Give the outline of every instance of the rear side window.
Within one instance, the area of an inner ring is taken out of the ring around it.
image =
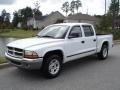
[[[93,36],[94,36],[94,32],[91,26],[87,25],[83,25],[82,28],[83,26],[84,33],[86,37]]]

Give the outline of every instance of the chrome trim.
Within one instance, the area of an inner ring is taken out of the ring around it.
[[[24,50],[17,48],[11,47],[7,47],[7,54],[13,57],[17,57],[15,58],[19,57],[17,58],[23,58],[24,52]],[[21,55],[20,56],[20,54],[21,54]]]
[[[21,61],[21,60],[24,61],[31,61],[29,62],[35,61],[40,59],[42,58],[33,59],[21,58],[16,57],[12,56],[11,56],[7,53],[5,53],[5,56],[11,59]]]
[[[19,58],[13,57],[7,54],[7,51],[5,54],[6,58],[9,62],[10,63],[16,66],[17,67],[18,67],[31,70],[36,69],[40,69],[42,66],[43,58],[31,59],[21,58],[23,59]]]

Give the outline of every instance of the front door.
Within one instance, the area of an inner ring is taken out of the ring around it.
[[[82,32],[80,26],[73,26],[70,32],[67,40],[65,46],[66,59],[67,61],[70,60],[76,59],[80,57],[80,55],[84,50],[84,44],[85,44]]]

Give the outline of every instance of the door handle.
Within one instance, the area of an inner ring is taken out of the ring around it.
[[[96,39],[92,40],[95,42],[96,42]]]
[[[85,43],[85,41],[81,41],[81,43]]]

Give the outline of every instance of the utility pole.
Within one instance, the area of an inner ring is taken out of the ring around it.
[[[106,0],[105,1],[105,16],[106,14]]]
[[[105,28],[104,26],[105,30],[107,28],[106,25],[107,24],[106,19],[107,14],[106,11],[106,0],[105,1],[105,10],[104,19],[105,23],[104,21]]]

